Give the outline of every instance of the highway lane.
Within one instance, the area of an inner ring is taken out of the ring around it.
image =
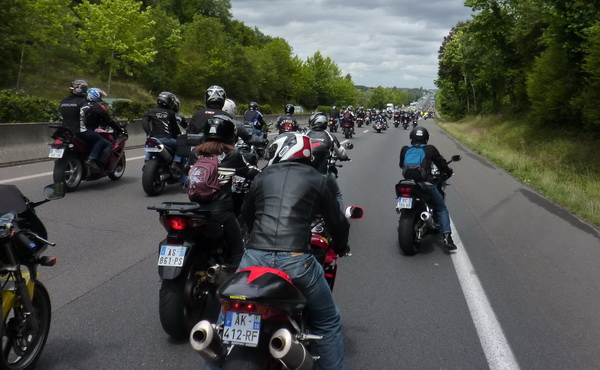
[[[348,365],[349,369],[477,369],[515,364],[494,357],[486,344],[499,342],[497,333],[477,327],[477,312],[468,304],[460,282],[457,273],[457,256],[467,255],[473,267],[467,274],[479,281],[518,367],[525,369],[595,368],[600,361],[597,346],[600,341],[600,294],[600,278],[597,268],[600,257],[600,231],[565,212],[504,172],[458,144],[428,120],[420,122],[431,131],[431,140],[446,157],[460,153],[464,160],[452,165],[456,173],[446,194],[453,222],[464,245],[452,256],[445,251],[439,237],[431,236],[424,241],[423,252],[410,258],[399,253],[396,238],[397,219],[393,187],[400,175],[398,156],[401,146],[408,143],[408,131],[392,127],[381,135],[358,127],[350,162],[343,162],[339,180],[347,203],[366,207],[365,219],[352,221],[351,242],[353,257],[342,259],[334,294],[344,317]],[[161,197],[148,198],[141,188],[141,149],[127,151],[129,159],[124,177],[116,183],[106,179],[84,184],[76,192],[38,208],[52,240],[59,244],[51,252],[58,256],[59,265],[39,271],[53,301],[53,321],[49,338],[38,369],[195,369],[202,362],[187,343],[173,343],[162,331],[158,318],[158,291],[160,283],[156,270],[157,244],[165,235],[155,213],[145,209],[148,205],[165,200],[186,200],[185,195],[172,185]],[[0,169],[0,182],[52,172],[52,161]],[[41,199],[43,186],[51,182],[50,174],[13,182],[32,199]]]

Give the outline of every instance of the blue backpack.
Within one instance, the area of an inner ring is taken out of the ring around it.
[[[413,180],[418,181],[425,181],[430,171],[428,166],[426,162],[426,156],[425,152],[423,148],[425,144],[411,146],[406,152],[404,158],[403,174],[404,178]]]

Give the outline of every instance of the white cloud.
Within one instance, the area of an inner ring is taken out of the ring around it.
[[[344,75],[351,74],[354,82],[359,85],[393,87],[416,87],[433,88],[437,72],[437,54],[443,39],[458,22],[470,19],[471,10],[463,6],[463,0],[422,0],[418,1],[396,0],[231,0],[233,18],[241,21],[250,27],[256,27],[266,35],[284,38],[293,49],[293,53],[303,59],[313,55],[317,51],[330,58],[339,66]]]

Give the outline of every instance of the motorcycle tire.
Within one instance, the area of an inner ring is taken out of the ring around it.
[[[398,241],[399,247],[402,253],[406,255],[415,255],[418,251],[418,244],[416,240],[416,228],[418,220],[418,213],[414,210],[402,210],[400,214],[399,222],[398,227]]]
[[[348,128],[344,128],[344,136],[346,139],[350,138],[350,130]]]
[[[161,180],[161,173],[165,171],[170,171],[157,159],[152,159],[147,161],[143,168],[142,173],[142,185],[143,189],[147,195],[151,196],[155,196],[159,195],[163,192],[166,182],[165,180]]]
[[[56,160],[53,172],[53,181],[56,183],[60,182],[64,183],[65,191],[74,191],[81,183],[84,177],[84,165],[80,158],[72,154],[68,154],[63,158]]]
[[[125,153],[123,153],[123,154],[118,161],[115,166],[112,172],[108,173],[108,177],[112,180],[115,181],[121,178],[123,175],[125,171],[126,165],[126,160]]]
[[[2,345],[0,359],[0,369],[17,370],[32,369],[38,360],[44,348],[49,332],[51,320],[51,303],[49,295],[44,285],[40,282],[36,282],[33,292],[32,303],[34,310],[33,315],[35,315],[39,323],[39,329],[36,334],[27,329],[27,325],[22,319],[25,309],[19,302],[19,306],[12,307],[5,319],[0,322],[1,328],[1,341]],[[15,316],[16,311],[19,315]]]
[[[234,346],[226,358],[221,370],[259,370],[270,369],[272,368],[269,363],[271,359],[267,345],[263,345],[259,344],[259,346],[255,348],[242,346]]]
[[[381,133],[381,129],[376,129],[377,133]]]

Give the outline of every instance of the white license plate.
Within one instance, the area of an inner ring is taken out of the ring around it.
[[[397,208],[404,209],[408,209],[412,208],[412,200],[414,199],[407,197],[400,197],[399,199],[398,197]]]
[[[48,157],[51,158],[62,158],[64,153],[65,148],[56,149],[58,148],[51,148]]]
[[[158,147],[146,147],[143,149],[147,152],[159,152],[162,150]]]
[[[158,262],[158,266],[181,267],[183,266],[185,254],[188,247],[182,246],[175,246],[163,245],[161,247]]]
[[[258,344],[261,322],[261,315],[255,314],[234,312],[228,311],[226,314],[224,325],[223,338],[224,343],[243,345],[252,347],[256,347]]]

